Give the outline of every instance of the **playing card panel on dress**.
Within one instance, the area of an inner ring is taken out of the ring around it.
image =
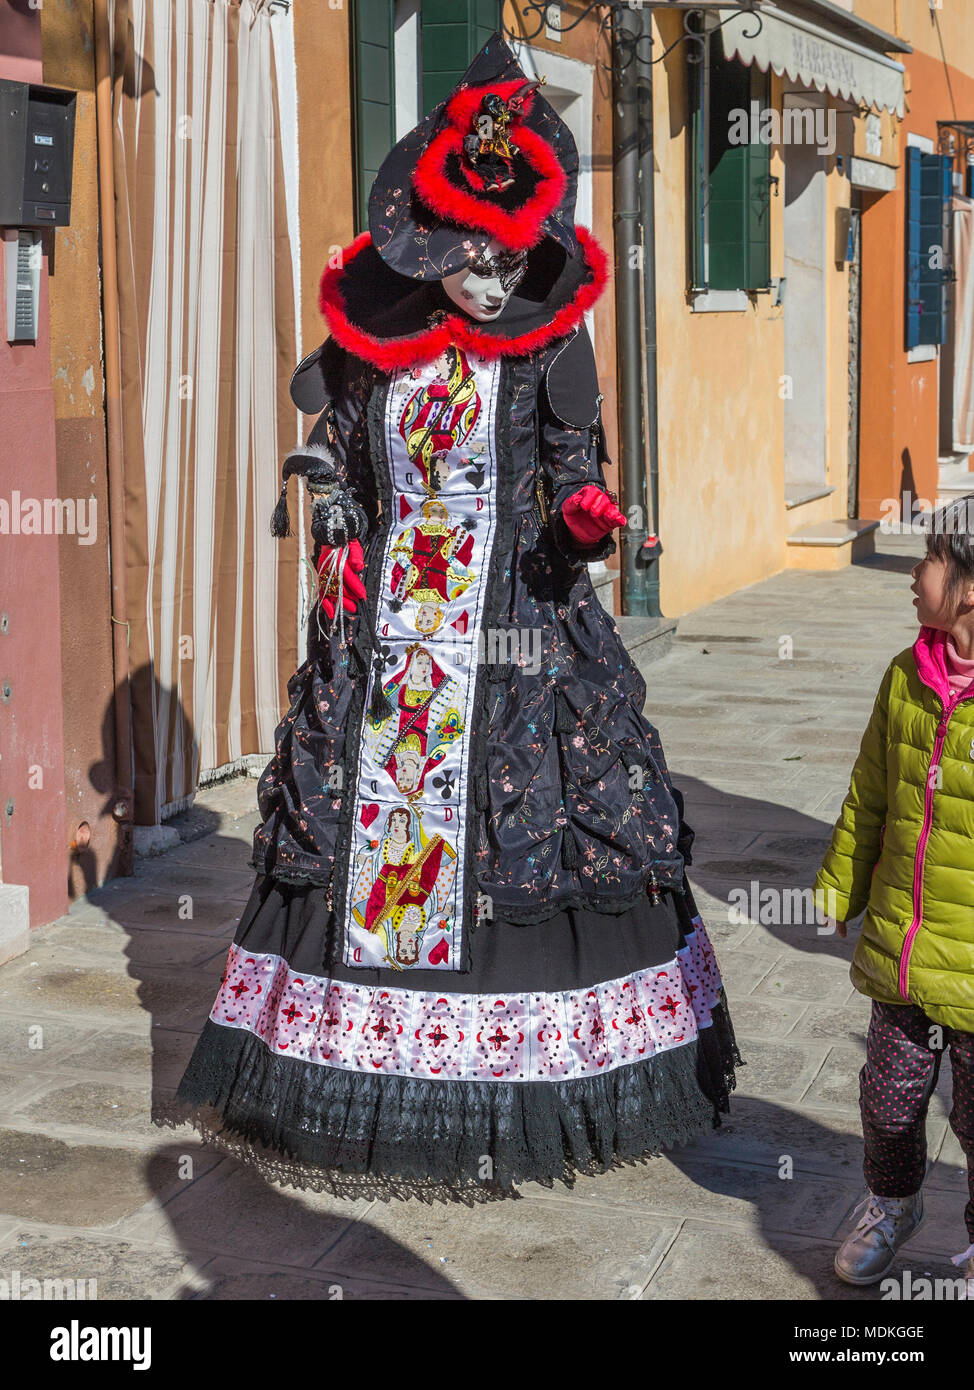
[[[477,661],[495,524],[497,363],[451,348],[426,366],[395,372],[386,399],[384,438],[389,473],[391,522],[385,541],[375,616],[380,658],[370,675],[355,774],[355,805],[347,880],[344,959],[349,966],[456,971],[462,968],[467,847],[465,807],[470,793],[469,760],[478,670]]]

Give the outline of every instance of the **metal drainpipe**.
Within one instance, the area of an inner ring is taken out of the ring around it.
[[[646,570],[638,561],[646,536],[646,481],[643,427],[643,375],[640,345],[640,280],[637,248],[639,244],[639,153],[635,42],[641,31],[641,16],[634,10],[615,8],[612,15],[613,175],[616,331],[620,460],[621,509],[636,519],[620,530],[621,556],[622,614],[639,617],[648,614]]]
[[[110,584],[114,682],[113,705],[115,748],[115,784],[112,814],[119,828],[115,867],[121,875],[133,873],[133,821],[134,805],[129,663],[124,526],[125,517],[118,291],[116,248],[110,35],[106,0],[94,0],[97,132],[105,377],[106,445],[108,472]]]
[[[644,9],[641,13],[643,39],[637,50],[637,95],[641,137],[639,146],[640,192],[642,219],[644,350],[645,356],[647,449],[649,471],[649,500],[648,531],[653,534],[658,534],[659,489],[658,378],[655,243],[655,191],[652,46],[652,10]],[[648,616],[661,617],[658,556],[644,563]]]

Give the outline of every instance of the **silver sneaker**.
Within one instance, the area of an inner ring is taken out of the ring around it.
[[[835,1274],[850,1285],[869,1285],[881,1279],[891,1268],[897,1252],[917,1230],[923,1219],[922,1193],[903,1198],[884,1197],[869,1193],[853,1212],[853,1217],[859,1216],[858,1224],[837,1252],[834,1263]]]

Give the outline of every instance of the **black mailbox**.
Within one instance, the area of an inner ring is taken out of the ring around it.
[[[68,90],[0,79],[0,226],[20,228],[69,225],[71,194],[76,92]]]

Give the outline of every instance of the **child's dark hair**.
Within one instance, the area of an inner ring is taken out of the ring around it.
[[[946,591],[949,602],[956,606],[963,588],[974,583],[974,494],[968,494],[931,513],[926,542],[927,555],[944,561],[946,565]]]

